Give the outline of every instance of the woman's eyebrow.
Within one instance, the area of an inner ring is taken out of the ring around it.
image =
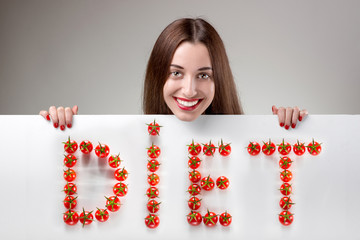
[[[172,64],[169,66],[179,68],[180,69],[184,69],[184,68],[180,66],[175,64]]]

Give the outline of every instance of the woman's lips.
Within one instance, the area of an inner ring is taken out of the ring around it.
[[[190,111],[191,111],[197,108],[197,106],[201,103],[202,99],[190,99],[192,100],[187,99],[174,97],[175,100],[179,108],[183,110]]]

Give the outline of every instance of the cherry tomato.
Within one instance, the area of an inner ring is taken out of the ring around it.
[[[70,196],[66,196],[63,202],[64,202],[64,204],[65,208],[70,209],[74,209],[76,207],[77,203],[77,197]]]
[[[69,154],[67,155],[63,155],[65,156],[64,161],[64,165],[69,168],[70,168],[76,165],[77,161],[77,158],[73,155]]]
[[[207,191],[209,191],[213,189],[215,185],[214,181],[213,180],[210,176],[210,174],[208,177],[204,177],[201,181],[200,184],[201,188]]]
[[[290,184],[288,183],[283,183],[280,188],[281,189],[279,189],[281,193],[285,196],[287,196],[291,194],[292,190],[292,188]]]
[[[151,172],[155,172],[159,169],[160,163],[155,159],[150,159],[152,160],[148,160],[147,169]]]
[[[209,209],[205,215],[204,214],[203,220],[204,224],[209,227],[215,226],[216,225],[218,220],[218,216],[213,212],[210,212]]]
[[[318,155],[321,151],[321,143],[319,143],[315,141],[314,142],[314,138],[311,143],[310,143],[306,146],[308,151],[311,155]]]
[[[64,178],[67,182],[71,182],[75,180],[76,178],[76,172],[72,169],[69,168],[68,170],[64,170],[64,175],[63,173]]]
[[[147,189],[146,194],[148,197],[149,198],[154,199],[152,198],[157,198],[159,196],[159,192],[158,188],[154,187],[151,187]]]
[[[222,226],[228,226],[230,225],[232,221],[232,217],[229,213],[225,212],[223,213],[219,216],[219,221]]]
[[[200,213],[199,212],[191,211],[187,216],[187,220],[189,224],[195,226],[199,225],[202,221],[202,217]]]
[[[197,156],[201,151],[201,149],[202,149],[200,144],[199,143],[195,143],[193,139],[192,142],[190,145],[186,145],[188,146],[188,150],[189,154],[193,156]]]
[[[145,124],[148,126],[148,130],[149,134],[155,136],[155,135],[159,135],[160,131],[160,127],[163,127],[161,126],[157,123],[156,122],[154,118],[154,122],[149,124]]]
[[[283,139],[281,144],[276,145],[278,146],[278,152],[282,155],[288,155],[291,151],[291,146],[290,144],[286,142],[285,144],[284,140],[285,139]]]
[[[286,210],[290,209],[293,204],[294,204],[291,199],[290,197],[284,197],[280,200],[279,204],[282,209]]]
[[[283,169],[288,169],[291,165],[293,161],[288,157],[286,156],[282,157],[281,157],[279,162],[279,166]]]
[[[157,146],[153,144],[152,145],[152,146],[146,149],[148,150],[147,153],[150,158],[154,159],[160,156],[161,152],[160,148]]]
[[[304,154],[305,152],[305,147],[304,143],[300,143],[298,139],[297,141],[298,142],[293,145],[293,150],[296,155],[300,156]]]
[[[196,169],[200,166],[201,162],[201,161],[197,156],[193,156],[191,157],[187,157],[189,158],[188,162],[188,166],[192,169]]]
[[[293,176],[292,177],[292,172],[288,170],[285,169],[285,170],[280,173],[280,177],[283,182],[287,182],[291,181]]]
[[[93,149],[93,146],[91,142],[87,140],[85,140],[80,143],[80,148],[81,152],[85,154],[89,154]]]
[[[230,183],[227,177],[223,176],[221,176],[216,180],[216,184],[218,188],[223,190],[227,188],[228,188],[228,187]]]
[[[153,199],[151,199],[147,204],[147,208],[150,213],[154,213],[158,212],[161,203],[160,203]]]
[[[114,168],[118,168],[120,166],[121,160],[119,156],[119,154],[117,155],[111,155],[108,160],[108,163],[110,167]]]
[[[272,140],[270,138],[268,142],[263,142],[262,151],[265,155],[269,155],[268,156],[273,154],[275,151],[276,147],[274,143],[270,141]]]
[[[72,210],[68,210],[68,211],[64,213],[63,218],[64,222],[69,225],[74,225],[78,222],[79,218],[78,214],[74,211]]]
[[[75,153],[78,148],[78,145],[76,141],[70,139],[70,135],[68,138],[68,141],[67,142],[63,142],[64,146],[64,150],[68,153],[70,154]]]
[[[220,155],[225,156],[229,156],[231,152],[231,148],[230,143],[226,144],[224,144],[222,138],[221,140],[221,144],[219,146],[219,151]]]
[[[259,154],[260,152],[260,148],[261,150],[260,144],[256,142],[250,142],[247,148],[249,154],[254,156]]]
[[[189,186],[188,191],[190,194],[190,195],[195,196],[199,194],[200,194],[201,190],[200,186],[197,184],[193,184]]]
[[[216,150],[217,146],[216,148],[215,145],[211,143],[211,139],[210,142],[205,144],[203,144],[203,153],[207,156],[214,156],[214,154]]]
[[[105,209],[101,209],[97,208],[97,211],[95,213],[95,218],[100,222],[104,222],[108,220],[109,218],[109,212]]]
[[[99,143],[99,144],[95,149],[95,154],[100,158],[104,158],[108,156],[110,152],[110,151],[109,147],[105,144],[103,144]]]
[[[188,205],[191,210],[198,210],[201,206],[201,199],[198,198],[194,196],[192,196],[188,201]]]
[[[106,203],[106,207],[109,211],[114,212],[118,211],[119,210],[121,206],[120,199],[116,196],[115,196],[108,197],[104,197],[107,199]]]
[[[76,193],[77,192],[77,188],[75,184],[71,183],[67,183],[64,187],[64,191],[66,195],[72,195]]]
[[[92,223],[93,219],[92,211],[90,212],[84,210],[84,209],[83,207],[83,212],[80,214],[79,219],[82,224],[83,224],[83,228],[86,225],[88,225]]]
[[[194,169],[195,170],[190,171],[189,174],[189,180],[194,183],[198,182],[199,180],[200,182],[201,176],[200,172]]]
[[[158,175],[154,173],[153,173],[149,175],[148,174],[148,178],[147,180],[150,185],[153,186],[157,185],[160,181],[160,179]]]
[[[158,216],[153,214],[149,214],[145,219],[145,223],[148,228],[155,228],[159,226],[160,222],[160,220]]]
[[[121,182],[114,184],[113,190],[114,194],[119,197],[122,197],[126,195],[128,191],[128,189],[127,185]]]
[[[290,225],[293,221],[293,214],[291,212],[287,211],[284,211],[279,214],[279,219],[280,223],[281,223],[286,226]]]
[[[128,176],[128,172],[125,168],[124,166],[121,170],[120,168],[118,169],[114,172],[114,176],[116,179],[116,180],[120,181],[124,181],[126,180]]]

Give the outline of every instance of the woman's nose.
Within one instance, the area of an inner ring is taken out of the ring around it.
[[[184,81],[183,92],[186,97],[191,98],[195,96],[196,96],[197,92],[196,84],[196,80],[193,76],[189,75],[185,77]]]

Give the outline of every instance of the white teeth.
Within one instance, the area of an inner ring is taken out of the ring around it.
[[[183,101],[177,98],[177,100],[176,98],[177,102],[186,107],[191,107],[195,105],[199,102],[199,100],[193,101]]]

